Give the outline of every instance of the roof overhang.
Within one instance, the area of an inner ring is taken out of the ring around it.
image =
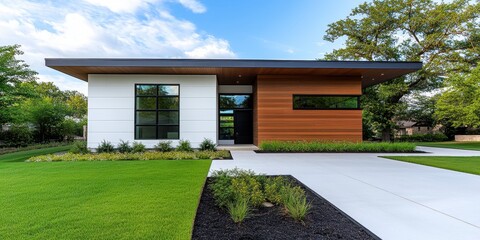
[[[327,61],[305,60],[255,60],[233,59],[140,59],[130,58],[126,59],[114,58],[47,58],[45,61],[47,66],[69,75],[88,82],[88,74],[171,74],[194,75],[216,75],[219,82],[228,82],[238,78],[240,76],[244,79],[255,79],[257,75],[307,75],[330,76],[356,76],[362,78],[363,87],[367,87],[390,80],[421,69],[423,63],[419,62],[391,62],[369,61]]]

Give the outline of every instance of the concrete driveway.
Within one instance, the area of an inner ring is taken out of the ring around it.
[[[476,239],[480,239],[480,176],[414,164],[380,158],[377,156],[394,155],[413,155],[411,154],[364,154],[360,153],[338,154],[321,153],[283,154],[257,154],[252,151],[232,151],[234,161],[213,161],[211,170],[224,169],[236,167],[253,170],[258,173],[273,174],[289,174],[295,177],[348,214],[382,239]],[[419,147],[418,149],[431,153],[414,155],[469,156],[480,156],[480,151],[472,151]]]

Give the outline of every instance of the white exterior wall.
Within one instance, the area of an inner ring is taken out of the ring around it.
[[[131,142],[135,141],[142,142],[148,148],[152,148],[161,140],[134,140],[135,92],[135,84],[180,84],[180,139],[189,140],[194,148],[206,137],[217,143],[217,83],[215,75],[124,75],[102,74],[90,74],[88,79],[88,148],[96,148],[100,142],[104,140],[109,141],[116,146],[122,140]],[[175,147],[179,140],[171,140]]]

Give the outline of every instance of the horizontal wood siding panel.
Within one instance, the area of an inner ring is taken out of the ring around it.
[[[255,132],[254,140],[257,145],[265,140],[327,140],[362,141],[362,110],[293,110],[293,94],[332,95],[362,95],[361,79],[357,77],[294,76],[283,75],[279,76],[271,75],[259,75],[257,78],[257,83],[254,94],[255,96],[255,114],[254,118]]]

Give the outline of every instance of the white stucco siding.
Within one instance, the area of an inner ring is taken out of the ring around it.
[[[96,148],[102,140],[109,141],[115,145],[121,140],[133,142],[138,141],[143,143],[150,149],[160,141],[158,140],[135,140],[134,135],[135,123],[134,124],[135,84],[180,84],[180,139],[189,140],[193,147],[198,147],[198,145],[204,138],[208,138],[216,142],[217,136],[217,87],[216,76],[212,75],[132,75],[90,74],[88,84],[88,148]],[[179,140],[171,140],[175,146]]]

